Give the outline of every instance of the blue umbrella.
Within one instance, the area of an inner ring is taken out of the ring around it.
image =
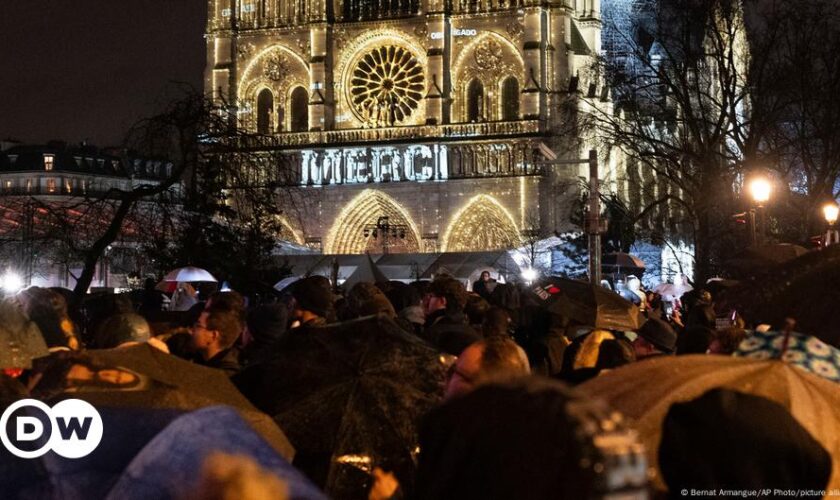
[[[231,408],[220,406],[212,406],[185,414],[173,421],[138,453],[124,471],[106,498],[123,500],[176,499],[186,497],[197,488],[205,458],[217,452],[247,456],[288,486],[289,499],[326,499],[326,496],[301,473],[286,461]]]
[[[779,359],[804,370],[812,372],[822,377],[835,382],[840,382],[840,350],[825,343],[815,337],[792,331],[785,346],[785,332],[768,331],[766,332],[757,332],[743,340],[733,356],[757,359]]]

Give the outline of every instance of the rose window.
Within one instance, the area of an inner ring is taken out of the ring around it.
[[[423,94],[424,84],[423,68],[411,52],[401,47],[393,46],[385,46],[373,49],[358,60],[350,78],[349,93],[353,109],[359,118],[368,125],[377,126],[387,126],[405,123],[419,106]]]

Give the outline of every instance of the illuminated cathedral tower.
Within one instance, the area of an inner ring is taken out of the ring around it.
[[[563,180],[575,179],[579,171],[566,168],[546,168],[539,163],[556,155],[578,157],[584,147],[570,135],[569,116],[560,113],[559,102],[572,90],[594,92],[584,72],[587,65],[600,50],[600,0],[209,0],[206,87],[217,97],[235,105],[239,126],[265,135],[258,148],[282,152],[295,173],[300,202],[284,213],[293,239],[329,253],[379,252],[383,244],[402,252],[489,250],[519,246],[524,235],[568,227],[566,208],[561,204]],[[396,228],[389,241],[371,237],[373,226],[384,221]]]

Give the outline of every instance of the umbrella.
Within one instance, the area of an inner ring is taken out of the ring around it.
[[[639,258],[633,255],[621,252],[615,252],[603,255],[601,263],[602,267],[617,268],[627,268],[644,270],[646,267],[645,263]]]
[[[693,288],[686,284],[663,283],[654,288],[654,292],[660,294],[664,300],[671,300],[678,299],[685,293],[692,290]]]
[[[240,389],[262,410],[274,416],[297,450],[295,462],[334,499],[365,497],[370,468],[377,466],[393,471],[407,492],[412,491],[418,435],[417,424],[421,417],[441,399],[447,365],[440,353],[416,337],[400,329],[392,320],[380,315],[325,326],[293,330],[277,348],[278,356],[243,372],[234,379]]]
[[[658,464],[657,457],[661,435],[662,424],[669,408],[673,403],[693,400],[713,388],[724,388],[767,398],[786,407],[804,428],[832,454],[840,450],[840,391],[835,383],[776,360],[763,360],[736,358],[727,356],[687,355],[678,357],[662,356],[618,368],[584,383],[577,387],[588,394],[607,400],[611,407],[633,420],[649,455],[649,463]],[[829,488],[840,488],[840,459],[835,455]],[[664,488],[658,469],[654,482],[659,489]]]
[[[49,355],[45,341],[40,331],[35,323],[26,318],[18,306],[9,301],[0,301],[0,316],[3,320],[0,324],[0,369],[14,369],[31,368],[33,359]]]
[[[205,270],[197,267],[188,266],[186,267],[176,269],[170,272],[165,276],[163,281],[168,282],[219,282],[212,274]]]
[[[211,452],[215,451],[248,456],[288,484],[291,498],[324,498],[322,494],[248,426],[231,407],[214,406],[191,412],[142,408],[97,406],[105,430],[101,442],[91,454],[78,459],[66,459],[50,452],[39,459],[18,459],[0,454],[0,490],[9,498],[60,498],[68,500],[81,500],[91,498],[182,498],[184,492],[195,488],[203,460]]]
[[[809,371],[834,382],[840,382],[840,349],[828,345],[814,337],[795,332],[791,332],[786,346],[784,332],[766,331],[768,332],[757,332],[743,340],[734,354],[736,356],[757,359],[781,359],[785,362],[804,370]]]
[[[594,286],[585,282],[556,277],[550,277],[543,280],[532,289],[541,300],[544,306],[550,311],[569,318],[583,324],[601,329],[614,330],[637,330],[645,320],[640,312],[639,307],[606,288],[599,286]]]
[[[145,446],[132,460],[105,498],[123,500],[157,498],[185,498],[198,489],[201,469],[206,459],[216,453],[247,457],[283,483],[288,489],[288,499],[327,499],[324,495],[302,474],[279,455],[230,408],[215,406],[187,413],[177,418],[151,440]],[[260,479],[259,484],[266,484],[266,479],[259,477],[251,477],[251,481]]]
[[[284,278],[277,282],[273,287],[277,292],[282,292],[291,285],[302,278],[299,276],[290,276],[285,278]]]
[[[91,404],[122,407],[159,408],[190,410],[212,405],[223,404],[234,407],[281,455],[290,458],[294,455],[294,450],[283,433],[272,419],[258,410],[246,400],[222,371],[197,365],[161,351],[145,343],[125,348],[86,351],[84,354],[68,358],[56,357],[52,362],[70,365],[77,361],[87,362],[99,368],[116,367],[127,369],[140,377],[139,382],[127,388],[92,386],[81,386],[73,394]],[[36,392],[48,392],[50,387],[36,386]],[[65,381],[60,380],[62,389]]]

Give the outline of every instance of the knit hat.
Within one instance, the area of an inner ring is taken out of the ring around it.
[[[667,322],[654,318],[649,318],[638,331],[638,335],[648,342],[656,347],[660,350],[667,353],[673,353],[675,349],[677,337],[676,333]]]
[[[328,317],[332,311],[333,307],[333,296],[328,286],[324,286],[324,281],[322,277],[316,276],[312,276],[299,280],[290,286],[292,294],[301,309],[308,310],[322,317]]]

